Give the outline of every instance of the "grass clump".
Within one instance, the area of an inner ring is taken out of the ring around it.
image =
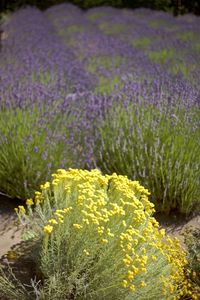
[[[152,192],[151,200],[155,205],[157,211],[161,211],[167,213],[175,209],[184,214],[189,214],[199,203],[199,163],[200,159],[199,155],[200,151],[198,123],[198,111],[195,109],[187,109],[179,107],[171,109],[163,104],[162,109],[153,105],[130,103],[126,105],[113,104],[112,108],[108,110],[104,120],[100,123],[95,151],[97,165],[103,172],[111,174],[115,172],[119,174],[127,175],[129,179],[137,179]]]
[[[115,174],[103,176],[98,170],[87,171],[75,169],[64,170],[60,169],[53,175],[53,180],[41,186],[41,191],[35,193],[35,199],[27,199],[27,208],[19,206],[16,210],[20,219],[25,226],[27,238],[41,239],[41,250],[38,254],[38,263],[44,279],[37,293],[39,299],[123,299],[178,299],[188,290],[184,282],[184,270],[186,263],[185,254],[181,249],[177,239],[172,240],[166,235],[164,230],[160,230],[157,221],[151,216],[154,211],[153,205],[148,199],[149,192],[136,181],[131,181],[125,176],[119,176]]]

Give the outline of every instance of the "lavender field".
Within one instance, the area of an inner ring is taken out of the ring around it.
[[[16,245],[0,259],[0,298],[7,300],[84,300],[132,300],[175,300],[200,299],[199,229],[185,237],[185,251],[177,238],[170,238],[154,217],[156,212],[164,216],[185,218],[199,215],[200,199],[200,18],[192,15],[174,17],[167,13],[142,8],[134,10],[101,7],[83,11],[72,4],[62,4],[43,11],[33,7],[22,8],[4,17],[0,56],[0,193],[21,203],[15,210],[21,225],[19,233],[24,242]]]
[[[199,107],[200,103],[200,18],[188,15],[175,18],[165,12],[154,12],[147,9],[127,10],[108,7],[94,8],[84,12],[71,4],[61,4],[42,12],[35,8],[28,7],[17,11],[8,17],[3,26],[5,36],[3,40],[0,58],[0,172],[0,191],[10,196],[24,199],[31,197],[40,184],[50,179],[50,175],[58,168],[76,168],[89,169],[98,168],[104,173],[111,174],[115,172],[141,182],[151,193],[151,198],[157,210],[169,213],[173,208],[184,214],[190,214],[199,205],[200,157]]]

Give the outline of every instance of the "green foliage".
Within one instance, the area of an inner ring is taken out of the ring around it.
[[[70,299],[79,300],[83,299],[106,300],[136,299],[140,300],[147,299],[152,300],[169,299],[184,293],[185,287],[183,283],[184,277],[184,268],[187,262],[184,253],[181,249],[178,240],[171,240],[159,226],[155,219],[151,216],[154,211],[153,206],[148,200],[149,192],[136,181],[130,181],[127,177],[114,174],[110,176],[104,176],[97,170],[88,171],[73,169],[67,171],[60,169],[53,175],[53,180],[41,186],[41,192],[35,192],[35,199],[27,199],[27,212],[22,205],[16,209],[20,220],[27,231],[35,234],[36,240],[41,240],[42,247],[37,256],[37,264],[43,276],[43,281],[37,288],[37,299]],[[13,293],[13,289],[2,273],[0,280],[0,295],[10,295],[9,290]],[[18,288],[25,294],[28,286],[22,288],[19,284],[15,291],[19,293]],[[4,281],[5,288],[1,285]],[[156,285],[152,288],[156,280]],[[19,299],[29,299],[23,297]]]
[[[195,46],[194,46],[196,51],[200,53],[200,42],[198,43],[196,43]]]
[[[190,43],[193,39],[194,42],[196,37],[197,39],[198,37],[199,36],[192,31],[184,31],[186,32],[182,32],[178,34],[178,37],[182,40],[186,42],[189,41]]]
[[[135,39],[132,41],[132,45],[137,48],[144,48],[148,46],[152,43],[151,39],[147,37],[142,38]]]
[[[122,57],[118,55],[113,55],[115,56],[96,56],[88,58],[88,60],[86,66],[86,70],[91,73],[98,74],[98,83],[94,91],[96,93],[109,94],[115,90],[117,88],[121,89],[123,84],[122,82],[119,75],[107,76],[103,75],[105,71],[114,72],[116,69],[118,67],[124,63],[125,58]]]
[[[199,293],[200,291],[200,228],[195,229],[191,229],[191,227],[189,230],[188,228],[184,234],[185,236],[185,243],[187,247],[188,255],[189,266],[191,269],[193,273],[193,279],[197,286],[199,286]]]
[[[161,50],[148,52],[148,55],[151,60],[157,63],[164,64],[168,61],[171,61],[169,60],[173,59],[174,55],[174,50],[172,49],[163,49]]]
[[[113,24],[106,22],[99,24],[99,27],[105,34],[110,35],[116,35],[114,34],[118,35],[116,34],[121,33],[124,31],[125,31],[126,27],[124,24]]]
[[[109,71],[114,70],[122,64],[124,59],[122,56],[118,55],[114,55],[112,56],[92,56],[88,58],[87,63],[86,70],[89,72],[94,73],[98,72],[102,68]]]
[[[93,21],[94,21],[99,18],[100,18],[105,16],[109,13],[100,11],[98,12],[92,12],[88,13],[87,18],[88,20]]]
[[[108,77],[104,77],[102,75],[99,79],[99,82],[97,86],[94,91],[96,93],[100,93],[108,95],[113,92],[117,89],[121,89],[123,84],[119,76]]]
[[[198,110],[187,111],[178,107],[171,110],[166,106],[159,110],[154,105],[145,105],[141,104],[131,104],[127,107],[118,104],[114,105],[107,113],[105,120],[100,124],[98,133],[100,136],[96,144],[95,154],[98,167],[104,172],[111,174],[113,172],[126,175],[130,178],[140,180],[140,182],[152,192],[151,199],[156,206],[156,210],[169,213],[171,209],[177,209],[182,213],[190,213],[198,201],[199,204],[199,164],[200,160],[199,129],[192,124],[198,123]]]
[[[166,26],[167,28],[168,23],[167,25],[167,21],[161,19],[159,20],[158,18],[157,20],[153,20],[149,22],[149,26],[153,28],[158,28],[164,26]]]
[[[187,79],[191,79],[191,72],[196,69],[194,68],[196,67],[195,64],[190,63],[190,64],[184,61],[178,60],[172,60],[171,64],[168,67],[169,71],[173,74],[177,74],[181,73]]]

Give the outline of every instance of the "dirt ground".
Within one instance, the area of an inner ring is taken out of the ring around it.
[[[183,234],[186,229],[190,228],[197,229],[195,228],[200,228],[200,213],[196,214],[191,217],[187,219],[185,217],[178,215],[178,217],[175,213],[168,216],[167,216],[163,214],[157,214],[154,216],[159,223],[161,227],[165,229],[167,234],[171,237],[177,237],[180,241],[182,247],[185,248],[184,240],[184,236]]]
[[[16,226],[17,216],[14,210],[14,208],[18,206],[20,203],[13,199],[10,199],[2,195],[0,195],[0,257],[3,255],[8,251],[9,251],[12,246],[20,242],[21,240],[20,236],[21,234],[20,228]]]

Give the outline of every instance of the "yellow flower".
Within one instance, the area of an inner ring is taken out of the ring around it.
[[[48,222],[51,224],[55,224],[55,225],[59,223],[54,219],[50,219]]]
[[[146,285],[146,284],[143,279],[140,284],[140,287],[145,287]]]
[[[102,243],[107,244],[108,242],[108,240],[106,239],[102,239]]]
[[[53,187],[54,186],[57,186],[60,180],[58,179],[54,179],[52,182]]]
[[[123,280],[122,285],[122,286],[126,288],[128,285],[128,284],[127,280]]]
[[[128,273],[128,279],[133,279],[134,277],[134,272],[129,270]]]
[[[36,191],[35,194],[37,196],[41,196],[41,192]]]
[[[25,206],[18,206],[19,210],[20,215],[21,214],[25,214],[26,212],[25,208],[23,207]]]
[[[46,184],[40,186],[41,190],[45,190],[49,188],[50,187],[50,183],[48,182],[44,183]]]
[[[31,198],[26,200],[26,205],[29,206],[33,205],[34,203],[32,199]]]
[[[122,223],[125,228],[127,225],[125,220],[123,220]]]
[[[79,224],[73,224],[73,227],[79,230],[79,229],[83,228],[83,226]]]
[[[135,284],[134,286],[133,284],[129,287],[132,292],[136,291],[135,290]]]
[[[64,212],[65,214],[69,212],[71,209],[72,211],[72,207],[67,207],[69,208],[64,208],[63,210],[63,214]]]
[[[18,215],[19,209],[18,208],[14,208],[14,210]]]
[[[44,233],[49,234],[53,231],[53,226],[49,225],[45,225],[47,226],[44,226]]]
[[[63,215],[59,212],[57,211],[53,214],[59,218],[63,219]]]
[[[88,219],[85,219],[84,217],[83,222],[86,223],[88,226],[90,224]]]
[[[85,249],[82,251],[88,256],[89,256],[89,252]]]
[[[156,256],[152,255],[152,257],[151,255],[152,261],[156,261],[157,260]]]
[[[64,223],[63,218],[59,217],[58,219],[59,223]]]

